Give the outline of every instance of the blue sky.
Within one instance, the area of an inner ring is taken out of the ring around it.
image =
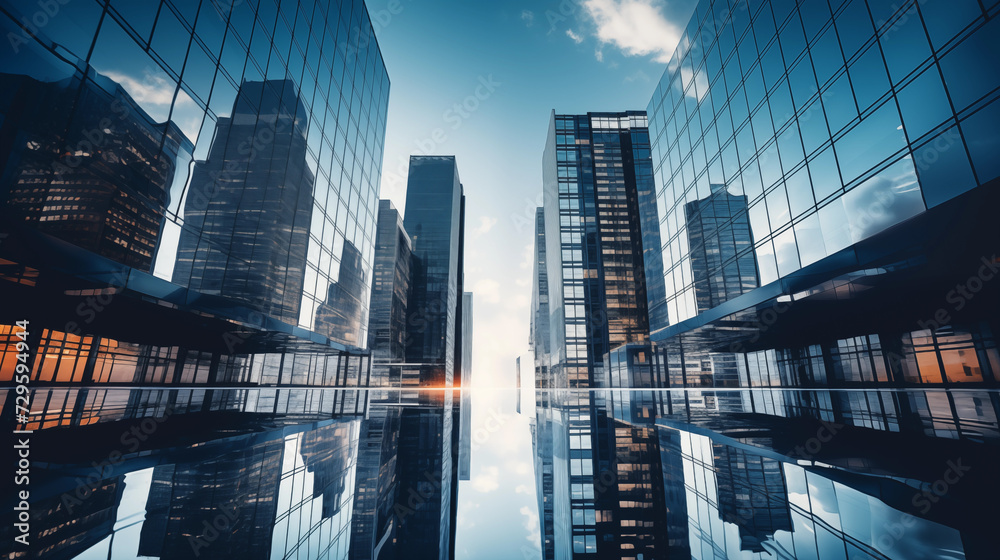
[[[514,392],[490,389],[513,386],[515,358],[523,354],[525,384],[530,384],[531,359],[527,349],[533,217],[541,191],[541,159],[550,111],[563,112],[644,110],[694,8],[693,0],[554,0],[541,2],[388,0],[367,0],[391,83],[381,193],[402,210],[405,201],[406,163],[411,154],[455,155],[467,194],[466,289],[475,292],[473,375],[476,388],[472,426],[481,443],[473,453],[472,481],[460,483],[457,558],[538,558],[538,527],[529,429],[530,405],[520,417],[514,413]]]

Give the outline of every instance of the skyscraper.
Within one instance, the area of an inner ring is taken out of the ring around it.
[[[454,381],[459,291],[461,271],[460,242],[464,228],[463,215],[464,194],[454,156],[411,156],[404,221],[405,230],[411,235],[413,257],[411,283],[412,296],[407,308],[407,331],[406,362],[422,364],[421,384],[425,386],[452,386]]]
[[[544,224],[545,256],[536,248],[536,261],[545,260],[545,280],[539,265],[536,275],[539,309],[542,304],[542,285],[547,289],[550,314],[551,372],[554,386],[585,387],[599,386],[604,376],[603,361],[606,353],[624,344],[646,342],[649,336],[648,313],[639,189],[650,189],[647,119],[643,112],[611,113],[591,113],[579,116],[557,115],[553,111],[543,161],[544,217],[535,220]],[[545,318],[535,317],[540,327]]]
[[[650,318],[662,378],[697,386],[821,386],[995,383],[1000,373],[1000,356],[995,352],[999,291],[991,279],[1000,268],[993,251],[1000,238],[988,208],[995,207],[1000,169],[995,163],[1000,104],[1000,87],[990,53],[997,49],[997,23],[978,2],[895,5],[857,0],[827,4],[767,1],[748,4],[701,0],[648,106],[657,183],[657,206],[666,297],[649,305],[666,307],[666,317]],[[658,274],[647,263],[647,277]]]
[[[618,557],[624,549],[647,557],[665,545],[657,544],[659,527],[648,513],[662,507],[662,493],[647,484],[635,464],[658,460],[659,450],[651,429],[626,425],[615,420],[607,398],[592,391],[557,393],[554,388],[590,389],[609,386],[613,379],[648,380],[649,365],[639,365],[638,355],[648,356],[649,314],[643,241],[654,236],[649,224],[651,213],[643,211],[653,191],[646,113],[632,112],[552,115],[543,160],[543,208],[536,214],[534,279],[532,301],[532,345],[535,353],[536,385],[543,390],[537,398],[535,432],[536,480],[544,558]],[[622,373],[612,369],[612,363],[647,370]],[[649,259],[661,258],[657,252],[648,252]]]
[[[251,308],[293,324],[298,320],[305,274],[315,175],[306,165],[306,135],[309,125],[305,108],[291,80],[243,83],[230,117],[220,117],[207,161],[195,163],[184,211],[185,227],[181,232],[173,281],[201,293],[219,295],[241,301]],[[269,142],[247,145],[247,139],[255,139],[259,125],[268,133]]]
[[[402,217],[389,200],[381,200],[379,204],[369,325],[369,347],[376,362],[402,362],[406,359],[407,321],[406,313],[411,291],[411,240],[403,225]]]
[[[56,14],[6,1],[0,19],[3,36],[14,37],[9,56],[0,57],[0,216],[0,255],[23,281],[6,282],[0,295],[11,312],[33,321],[33,347],[57,349],[64,341],[92,341],[91,348],[71,352],[75,357],[107,346],[128,348],[131,353],[190,365],[163,376],[164,365],[153,365],[146,382],[165,382],[175,374],[186,382],[215,383],[229,376],[225,360],[210,357],[219,350],[266,353],[297,348],[334,355],[328,379],[367,378],[367,319],[389,81],[364,1],[157,2],[100,4],[91,2],[53,4]],[[108,378],[91,360],[40,375],[60,383]],[[325,377],[321,368],[300,368],[299,379]],[[47,20],[29,33],[21,25],[35,17]],[[252,374],[263,380],[275,370]]]

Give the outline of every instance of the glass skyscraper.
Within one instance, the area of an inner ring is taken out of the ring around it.
[[[651,318],[652,338],[658,349],[655,358],[666,380],[691,386],[726,386],[995,383],[1000,372],[996,341],[998,289],[990,280],[999,270],[994,248],[999,238],[988,208],[995,208],[1000,117],[1000,75],[996,71],[997,23],[979,1],[885,3],[862,0],[819,2],[736,2],[701,0],[648,106],[665,295],[661,301],[651,297],[650,309],[663,305],[667,315]]]
[[[543,558],[587,558],[616,557],[622,551],[648,555],[657,545],[659,527],[648,517],[662,493],[639,465],[660,457],[652,429],[615,421],[606,396],[588,390],[608,386],[613,380],[641,378],[641,371],[631,371],[642,354],[648,379],[649,331],[645,261],[661,259],[659,252],[644,252],[643,240],[656,238],[655,215],[648,206],[654,192],[646,115],[642,112],[560,115],[552,112],[543,160],[543,207],[536,213],[531,345],[534,350],[537,394],[533,437]],[[662,284],[657,276],[651,293],[662,294]],[[630,372],[612,371],[612,364],[623,364]],[[586,391],[557,393],[552,388],[568,388]],[[621,360],[619,352],[634,357]]]
[[[47,325],[57,334],[99,334],[101,320],[81,320],[74,310],[96,291],[114,292],[113,308],[125,310],[136,299],[207,314],[262,332],[278,332],[349,352],[366,346],[377,204],[389,82],[366,7],[362,1],[317,2],[313,1],[211,2],[162,0],[150,3],[92,2],[54,3],[43,24],[33,23],[37,6],[3,2],[0,24],[13,52],[0,57],[3,152],[0,156],[0,212],[6,237],[0,253],[24,275],[40,275],[42,281],[17,282],[28,301],[44,301],[56,273],[66,305],[48,305]],[[139,340],[152,327],[146,325],[127,334]]]
[[[421,364],[420,384],[424,386],[451,387],[457,377],[455,367],[461,360],[456,355],[460,324],[460,302],[462,298],[462,239],[464,235],[464,193],[454,156],[412,156],[410,160],[404,226],[411,237],[413,261],[411,268],[412,295],[407,310],[406,362]]]
[[[544,226],[544,235],[536,234],[536,243],[545,242],[544,254],[536,247],[536,312],[548,303],[551,354],[549,374],[553,379],[549,386],[586,388],[599,385],[604,375],[602,363],[606,353],[624,344],[647,342],[649,331],[643,248],[643,231],[653,226],[641,222],[652,215],[640,212],[640,193],[653,191],[646,116],[641,112],[558,115],[553,112],[543,159],[543,214],[536,218],[536,228]],[[544,317],[535,317],[536,328],[545,329]],[[547,291],[547,302],[543,301],[543,291]]]

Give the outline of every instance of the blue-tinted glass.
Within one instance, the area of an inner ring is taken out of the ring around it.
[[[800,115],[798,121],[804,147],[807,155],[812,153],[822,145],[830,140],[830,136],[821,102],[817,99],[814,103],[805,109]]]
[[[869,48],[856,60],[848,67],[857,103],[861,112],[865,111],[888,91],[890,87],[883,60],[878,45],[874,45]]]
[[[930,208],[957,196],[975,187],[976,183],[959,129],[955,125],[914,152],[914,160],[927,207]]]
[[[753,116],[752,121],[753,131],[755,142],[757,146],[763,146],[773,137],[774,133],[769,108],[765,105]]]
[[[766,285],[778,279],[778,271],[773,246],[771,241],[767,241],[755,249],[756,257],[759,269],[760,285]]]
[[[157,11],[149,6],[148,3],[136,2],[128,0],[112,0],[111,5],[125,20],[130,27],[135,30],[143,42],[148,41],[150,36]]]
[[[730,99],[730,109],[734,127],[739,128],[748,117],[749,115],[746,98],[742,85]]]
[[[794,117],[794,109],[787,82],[782,81],[772,92],[769,98],[769,104],[774,125],[776,129],[780,129],[786,123]]]
[[[819,210],[818,214],[826,251],[831,255],[851,245],[852,241],[847,214],[842,197],[835,199]]]
[[[825,244],[821,228],[818,214],[813,214],[808,216],[794,226],[795,237],[799,253],[799,257],[802,266],[807,266],[827,256]]]
[[[787,172],[803,160],[805,156],[802,146],[797,123],[794,123],[784,130],[779,137],[777,142],[783,169]]]
[[[896,21],[879,39],[893,83],[897,83],[909,74],[932,54],[926,38],[925,32],[919,17],[907,14]]]
[[[758,165],[757,160],[753,160],[744,170],[741,176],[742,184],[743,182],[744,192],[751,201],[755,199],[763,193],[763,186]]]
[[[788,197],[790,213],[795,218],[813,207],[815,203],[812,191],[811,183],[807,168],[803,167],[786,179],[785,184]]]
[[[800,268],[800,264],[798,256],[798,249],[795,240],[794,229],[789,229],[784,232],[774,237],[774,246],[778,272],[782,276],[792,273]]]
[[[876,28],[880,29],[900,10],[900,3],[891,2],[884,2],[880,0],[869,0],[868,5],[873,19],[876,25]],[[907,11],[915,15],[917,10],[912,4],[907,7]]]
[[[834,135],[857,117],[858,113],[848,75],[845,73],[835,80],[821,96],[830,130]]]
[[[982,15],[982,10],[977,0],[950,0],[946,2],[918,2],[924,21],[934,49],[938,50],[952,39],[961,31]]]
[[[737,133],[737,144],[741,166],[746,164],[754,155],[756,152],[756,145],[753,136],[752,126],[746,126]]]
[[[748,31],[739,45],[737,49],[737,54],[743,74],[746,75],[753,66],[758,61],[758,53],[754,38],[752,31]]]
[[[171,10],[163,7],[157,20],[150,47],[167,63],[167,65],[179,75],[184,63],[191,34],[184,27]]]
[[[818,91],[812,65],[809,57],[804,57],[789,73],[789,83],[793,100],[795,104],[796,110],[800,111],[807,105],[809,101]]]
[[[832,28],[826,31],[816,42],[810,49],[810,54],[812,58],[816,73],[816,77],[819,84],[826,84],[833,76],[843,66],[844,62],[838,42],[836,34]]]
[[[786,64],[791,64],[802,53],[806,46],[806,41],[799,17],[798,12],[794,12],[787,24],[780,32],[779,41]]]
[[[868,116],[835,143],[837,155],[844,181],[848,183],[861,175],[905,146],[906,142],[895,103],[891,100]]]
[[[773,43],[768,50],[761,58],[761,65],[764,77],[765,87],[769,90],[780,80],[782,79],[785,73],[785,69],[780,49],[778,43]]]
[[[732,24],[731,22],[727,22],[721,29],[718,39],[718,44],[720,51],[721,58],[726,61],[734,49],[736,45]]]
[[[750,22],[750,14],[746,0],[739,0],[733,3],[733,7],[731,12],[732,16],[732,23],[734,34],[738,40],[742,37],[744,32],[748,29]]]
[[[808,165],[812,179],[813,190],[817,201],[821,201],[830,195],[841,190],[843,186],[837,164],[833,149],[828,148],[811,160]]]
[[[760,167],[763,184],[765,188],[769,187],[779,181],[782,175],[782,171],[779,158],[776,144],[773,143],[763,151],[758,161]]]
[[[961,123],[961,128],[968,146],[976,173],[980,182],[985,183],[1000,176],[1000,157],[996,157],[1000,152],[1000,101],[995,101],[969,117]]]
[[[748,105],[751,111],[754,111],[763,100],[766,92],[761,72],[761,65],[756,65],[748,74],[745,79],[744,85],[747,96]]]
[[[749,217],[753,238],[759,240],[767,238],[771,234],[771,229],[768,220],[767,210],[765,201],[762,200],[749,207]]]
[[[811,42],[818,32],[827,24],[831,17],[831,13],[827,0],[803,0],[799,5],[799,10],[807,39]]]
[[[774,19],[779,28],[789,15],[790,13],[794,11],[796,4],[796,0],[772,0],[770,3],[773,13]]]
[[[789,208],[784,188],[779,187],[769,192],[766,197],[769,221],[772,229],[779,229],[790,221]]]
[[[908,156],[904,158],[847,192],[843,198],[851,233],[852,241],[856,243],[924,211],[924,204],[912,161]]]
[[[951,107],[936,66],[932,66],[897,94],[897,98],[907,134],[911,141],[916,140],[952,116]]]
[[[118,82],[147,113],[157,122],[165,122],[168,118],[173,94],[176,84],[148,54],[114,21],[106,18],[103,23],[91,57],[91,64],[94,70]],[[148,94],[151,88],[155,89],[156,95]]]
[[[182,79],[192,90],[198,97],[207,102],[210,96],[213,81],[216,71],[215,63],[201,47],[195,43],[190,48]]]
[[[1000,57],[1000,18],[994,18],[941,59],[941,67],[956,110],[961,111],[986,94],[1000,86],[1000,65],[996,64]]]
[[[865,0],[850,0],[844,9],[836,18],[836,26],[845,58],[850,60],[867,41],[872,37],[874,32]]]
[[[761,10],[757,14],[753,23],[754,34],[757,39],[758,45],[761,49],[774,39],[776,34],[776,30],[769,3],[764,3]]]
[[[46,24],[39,28],[39,34],[47,37],[68,50],[81,60],[85,60],[91,46],[101,14],[101,6],[93,2],[60,2],[54,16],[47,18]],[[10,36],[5,35],[9,43],[14,44]],[[37,10],[37,4],[34,9]]]

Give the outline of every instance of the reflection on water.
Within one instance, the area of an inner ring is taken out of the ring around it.
[[[531,421],[535,473],[505,473],[511,483],[533,485],[538,499],[541,558],[992,558],[998,545],[988,514],[1000,493],[993,477],[998,454],[998,392],[981,390],[803,391],[769,390],[551,391],[536,393]],[[11,558],[451,558],[455,532],[469,530],[456,522],[452,414],[459,400],[452,392],[333,389],[123,389],[118,388],[37,389],[33,396],[39,418],[31,445],[31,554],[17,553]],[[522,520],[491,518],[495,531]],[[14,414],[9,393],[2,402],[4,419]],[[528,556],[521,551],[496,551],[495,558]],[[11,543],[13,527],[0,529]]]

